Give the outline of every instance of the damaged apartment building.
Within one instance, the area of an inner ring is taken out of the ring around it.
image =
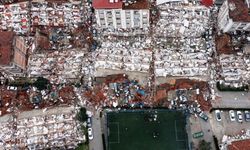
[[[131,37],[126,38],[122,37],[118,38],[114,37],[111,37],[102,42],[101,48],[96,49],[95,60],[96,75],[109,75],[104,72],[110,73],[119,71],[121,73],[135,72],[146,73],[149,71],[152,54],[152,51],[149,50],[150,45],[150,41],[149,38],[143,37],[135,37],[131,38]]]
[[[27,38],[25,37],[19,36],[15,36],[15,32],[3,31],[1,32],[0,33],[0,61],[0,70],[2,70],[13,76],[24,76],[27,69],[28,50],[33,46],[33,45],[29,43]]]
[[[214,46],[212,38],[212,30],[209,23],[210,21],[210,9],[204,6],[196,4],[181,2],[166,3],[158,2],[159,14],[159,21],[157,22],[155,31],[156,49],[155,72],[156,76],[161,77],[173,76],[178,77],[198,77],[206,80],[209,70],[209,62],[211,59],[212,52],[214,51]]]
[[[225,0],[219,11],[218,18],[218,28],[224,32],[233,32],[238,30],[239,31],[250,31],[250,17],[249,12],[250,2],[247,0]]]
[[[219,11],[218,18],[218,27],[221,33],[217,38],[218,41],[216,45],[219,56],[219,66],[221,66],[221,79],[227,84],[232,84],[232,82],[234,86],[239,86],[239,83],[244,84],[249,83],[250,73],[249,75],[250,68],[249,64],[250,60],[249,46],[250,42],[250,33],[249,35],[250,27],[250,20],[249,9],[250,5],[248,0],[226,0],[221,7]]]
[[[50,109],[46,111],[42,110],[36,110],[31,113],[30,111],[20,113],[16,120],[16,128],[13,127],[13,122],[12,116],[8,115],[1,118],[0,129],[1,133],[0,134],[1,141],[0,142],[0,149],[4,148],[7,149],[27,149],[31,150],[52,148],[53,149],[75,149],[78,144],[86,140],[85,136],[80,131],[80,124],[75,119],[75,111],[73,107],[63,107],[59,108]]]
[[[188,77],[201,79],[205,80],[209,80],[210,65],[212,53],[215,51],[215,47],[212,36],[211,17],[210,9],[199,4],[195,4],[182,1],[177,2],[163,1],[156,1],[159,12],[158,20],[155,27],[152,30],[152,35],[142,36],[144,35],[130,36],[120,36],[118,41],[118,37],[112,37],[111,34],[107,37],[103,37],[101,47],[96,50],[96,56],[95,67],[97,71],[101,69],[110,70],[119,70],[145,73],[149,73],[151,61],[154,61],[155,75],[157,77]],[[153,48],[154,50],[155,59],[153,60],[152,50]]]
[[[93,6],[95,10],[95,14],[97,22],[97,28],[102,29],[108,29],[112,31],[112,30],[121,29],[127,30],[132,29],[141,29],[146,30],[149,26],[149,5],[147,1],[143,0],[136,1],[132,0],[94,0],[93,2]]]

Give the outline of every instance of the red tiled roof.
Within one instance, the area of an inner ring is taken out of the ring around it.
[[[209,7],[213,5],[213,0],[202,0],[201,3],[201,4],[207,6],[205,7]]]
[[[12,48],[11,50],[12,45],[12,41],[14,34],[13,32],[0,32],[0,65],[7,65],[11,62]]]
[[[137,0],[136,3],[130,4],[127,6],[125,4],[123,5],[123,9],[149,9],[149,4],[147,0]]]
[[[245,0],[228,0],[229,6],[229,13],[230,19],[231,17],[233,21],[238,22],[250,22],[250,15],[248,13],[248,8],[245,2]],[[234,8],[231,11],[230,7]]]
[[[96,9],[117,9],[122,8],[123,4],[124,3],[120,0],[117,1],[119,2],[110,3],[110,1],[108,0],[93,0],[93,7]]]
[[[235,141],[231,143],[228,147],[228,150],[250,150],[250,139],[247,140]]]

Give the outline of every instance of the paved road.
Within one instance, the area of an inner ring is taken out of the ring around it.
[[[211,142],[211,145],[212,149],[215,149],[215,147],[213,139],[213,135],[212,128],[209,121],[205,121],[200,118],[196,117],[192,115],[189,120],[190,120],[191,123],[190,124],[191,133],[189,133],[189,137],[190,139],[193,143],[195,148],[198,148],[199,141],[203,139],[208,142]],[[194,139],[191,135],[197,132],[201,132],[199,131],[203,131],[204,135],[202,138],[200,138]],[[204,112],[209,116],[209,120],[211,119],[210,114],[208,112]]]
[[[213,132],[216,136],[218,138],[219,142],[221,142],[223,135],[236,135],[242,132],[240,131],[246,129],[244,130],[250,129],[250,122],[246,122],[244,119],[242,123],[237,122],[239,121],[234,121],[232,122],[229,117],[229,112],[227,111],[222,111],[221,113],[221,117],[222,119],[219,123],[216,119],[216,117],[214,111],[213,110],[212,115],[211,113],[212,119],[210,119],[211,127],[212,125]]]
[[[99,116],[99,113],[97,113],[93,115],[92,120],[92,127],[93,131],[94,139],[89,142],[89,150],[103,150],[102,136],[101,123]]]
[[[213,108],[250,108],[250,92],[221,92],[216,89],[215,88],[217,95],[218,93],[218,99],[214,101],[212,101]]]

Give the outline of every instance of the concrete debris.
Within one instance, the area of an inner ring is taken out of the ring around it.
[[[144,37],[126,38],[122,39],[114,37],[110,37],[110,38],[104,41],[103,42],[100,48],[97,49],[96,52],[95,68],[98,70],[100,68],[105,69],[120,70],[131,71],[144,72],[148,72],[151,59],[152,52],[148,50],[149,46],[150,45],[145,42],[146,41],[150,39]]]
[[[51,53],[35,54],[30,57],[28,73],[30,77],[37,77],[42,75],[44,77],[48,78],[51,82],[52,83],[66,83],[68,79],[69,80],[72,80],[77,79],[80,75],[82,67],[82,61],[85,54],[81,51],[71,50],[73,51],[55,51]]]
[[[44,113],[40,110],[29,112],[25,112],[24,114],[20,113],[20,118],[17,118],[16,130],[14,130],[12,125],[12,121],[5,122],[1,122],[0,132],[1,130],[0,139],[1,137],[0,145],[7,149],[11,149],[15,148],[22,149],[26,148],[31,149],[39,149],[54,148],[59,147],[69,149],[76,148],[78,144],[86,140],[80,131],[80,124],[74,118],[76,114],[72,110],[72,108],[67,108],[63,107],[64,113],[58,113],[56,109],[51,109],[47,111],[49,112]],[[26,113],[34,113],[28,118]]]

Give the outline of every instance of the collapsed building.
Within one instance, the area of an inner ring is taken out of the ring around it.
[[[249,39],[248,41],[249,34],[247,33],[243,33],[239,31],[238,30],[236,34],[227,34],[217,35],[216,40],[216,48],[218,56],[217,66],[218,66],[217,74],[220,75],[218,79],[222,82],[227,85],[235,86],[239,86],[243,84],[247,84],[249,81],[249,61],[250,63],[249,56]]]
[[[110,39],[108,39],[102,42],[101,48],[98,48],[96,51],[95,67],[97,72],[95,73],[96,75],[101,74],[99,71],[100,69],[115,70],[120,70],[124,72],[138,72],[147,73],[149,70],[152,53],[148,48],[150,43],[149,39],[145,37],[130,37],[126,38],[120,37],[110,37]],[[148,43],[143,43],[148,40]]]
[[[12,30],[17,33],[20,34],[24,34],[28,32],[30,26],[29,21],[29,13],[28,2],[23,2],[14,4],[6,5],[0,5],[0,30]]]
[[[0,5],[0,30],[12,30],[18,34],[28,34],[28,32],[32,31],[32,27],[43,26],[50,26],[73,27],[78,27],[78,25],[84,21],[82,14],[83,14],[83,8],[85,8],[80,5],[80,0],[73,3],[61,3],[63,4],[48,2],[23,2],[6,5]]]
[[[65,50],[67,51],[57,51],[45,53],[33,54],[29,59],[28,69],[28,73],[29,77],[37,77],[42,76],[48,79],[53,83],[65,83],[67,79],[68,80],[73,80],[77,79],[81,77],[82,61],[82,60],[85,55],[84,51],[73,50],[69,51]]]
[[[33,46],[34,45],[30,42],[30,38],[18,36],[15,36],[15,33],[7,31],[3,31],[1,32],[0,33],[0,70],[7,72],[9,75],[16,76],[24,76],[27,69],[27,64],[28,50],[32,48]]]
[[[177,2],[175,3],[163,3],[158,6],[159,10],[159,20],[156,25],[155,34],[154,36],[155,38],[157,50],[156,51],[155,72],[157,77],[178,76],[193,77],[197,76],[202,78],[207,76],[209,71],[209,62],[211,59],[212,52],[214,51],[214,46],[212,38],[212,30],[209,23],[210,19],[210,9],[203,6],[190,4],[188,5],[182,2]]]
[[[38,149],[55,148],[72,149],[76,148],[78,144],[86,140],[84,136],[80,131],[80,126],[79,122],[75,120],[75,112],[73,107],[60,107],[58,108],[50,109],[46,111],[40,110],[34,110],[31,112],[26,112],[20,113],[16,120],[16,127],[13,126],[12,116],[5,116],[1,118],[1,135],[0,133],[1,140],[0,145],[6,149],[11,149],[15,148],[22,149]]]
[[[238,30],[239,31],[250,31],[250,20],[249,9],[250,5],[248,0],[225,0],[221,7],[219,11],[218,18],[218,28],[224,32],[233,32]]]

